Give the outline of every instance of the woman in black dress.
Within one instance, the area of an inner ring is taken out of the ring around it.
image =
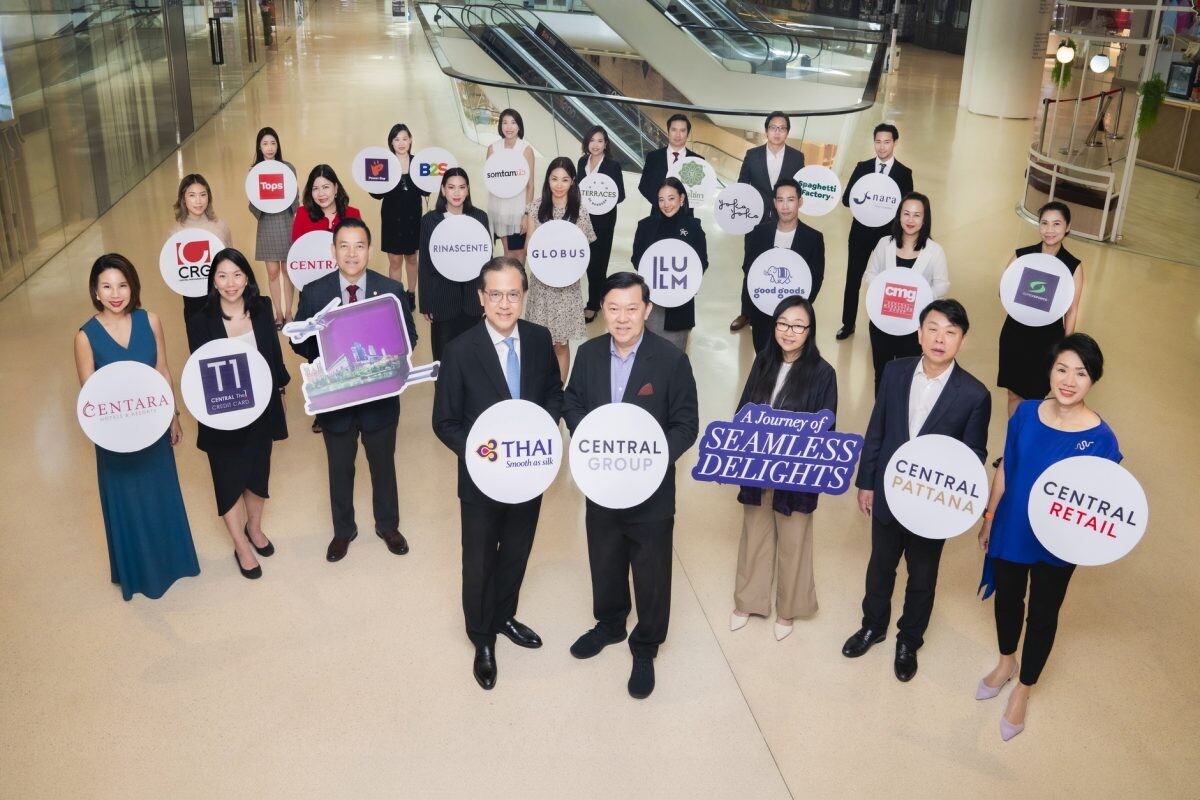
[[[1025,325],[1007,316],[1000,335],[998,386],[1008,390],[1008,417],[1024,399],[1044,399],[1049,392],[1049,360],[1052,349],[1065,336],[1074,333],[1083,287],[1083,273],[1080,261],[1062,245],[1070,230],[1071,214],[1069,206],[1053,200],[1039,209],[1040,243],[1015,250],[1014,259],[1028,254],[1039,253],[1057,257],[1074,276],[1074,300],[1062,319],[1049,325],[1036,327]]]
[[[280,392],[290,379],[282,358],[271,301],[261,295],[249,263],[242,253],[227,247],[214,257],[208,278],[207,302],[202,310],[187,320],[189,348],[193,352],[210,341],[224,338],[239,339],[256,348],[270,366],[272,374],[271,396],[264,412],[247,427],[230,431],[219,430],[200,424],[197,445],[207,453],[213,479],[218,512],[223,518],[233,542],[239,569],[244,577],[256,580],[262,573],[254,553],[265,557],[274,553],[274,547],[262,530],[262,517],[268,490],[272,442],[288,437]]]
[[[602,215],[591,214],[590,219],[597,240],[591,243],[589,262],[587,269],[588,291],[584,314],[585,322],[592,322],[600,310],[602,302],[603,288],[607,274],[617,218],[617,208]],[[617,205],[625,200],[622,169],[611,156],[607,131],[598,125],[591,128],[583,138],[583,155],[579,158],[576,172],[580,181],[589,175],[599,172],[609,177],[617,184]]]
[[[423,209],[422,199],[430,194],[415,185],[410,176],[412,137],[408,127],[401,123],[392,126],[388,136],[388,147],[400,162],[402,170],[401,181],[387,194],[371,194],[374,198],[381,199],[381,249],[388,255],[389,275],[392,279],[405,284],[410,306],[416,308],[415,293],[418,276],[418,252],[420,241],[420,222]]]

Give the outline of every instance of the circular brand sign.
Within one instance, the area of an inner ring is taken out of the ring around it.
[[[894,180],[889,176],[876,173],[871,173],[862,177],[851,187],[849,200],[852,215],[860,224],[870,227],[880,227],[891,224],[900,206],[901,197],[899,188]]]
[[[532,272],[541,282],[553,287],[567,287],[578,281],[585,273],[589,262],[590,246],[583,231],[575,224],[562,220],[552,220],[538,225],[528,242],[527,264]]]
[[[528,162],[522,153],[501,146],[496,148],[484,165],[484,181],[489,193],[497,198],[512,198],[524,191],[530,179]]]
[[[386,194],[399,184],[402,176],[402,167],[397,157],[387,148],[380,146],[369,146],[360,151],[355,157],[351,165],[351,173],[354,180],[365,192],[376,194]]]
[[[687,242],[676,239],[665,239],[652,244],[644,253],[638,264],[638,272],[645,280],[651,291],[651,303],[665,307],[678,307],[692,299],[699,291],[703,270],[698,254]]]
[[[759,255],[751,265],[746,278],[747,290],[755,306],[765,314],[772,315],[781,300],[792,296],[808,297],[812,287],[811,271],[803,257],[791,249],[774,247]]]
[[[410,160],[410,178],[417,187],[424,191],[431,193],[437,193],[440,189],[443,177],[446,171],[459,165],[457,160],[448,150],[438,147],[428,147],[414,154]]]
[[[728,234],[741,235],[748,233],[764,219],[764,205],[762,197],[754,187],[744,183],[733,183],[722,189],[716,197],[714,209],[714,217],[719,227]]]
[[[580,180],[578,184],[583,205],[590,215],[600,215],[608,213],[616,209],[618,203],[619,191],[616,183],[610,176],[597,172],[588,175]]]
[[[248,172],[245,183],[245,190],[250,203],[262,213],[278,213],[289,209],[295,201],[298,187],[296,175],[288,166],[278,160],[265,160],[254,165]]]
[[[467,438],[464,457],[469,475],[479,490],[492,499],[504,503],[521,503],[539,496],[553,483],[562,462],[562,437],[559,427],[545,410],[530,401],[509,399],[491,406],[476,419]]]
[[[236,339],[225,338],[207,342],[195,351],[185,363],[180,379],[180,386],[183,402],[197,421],[212,428],[223,430],[234,430],[244,428],[256,420],[266,410],[273,388],[271,370],[265,359],[256,348]]]
[[[981,517],[986,508],[989,490],[986,471],[977,454],[959,440],[941,434],[928,434],[914,437],[897,449],[888,463],[884,475],[885,496],[889,508],[897,521],[913,533],[929,539],[947,539],[965,532]]]
[[[802,199],[800,212],[808,216],[824,216],[838,206],[841,194],[841,185],[835,171],[820,165],[809,165],[795,172],[794,179],[801,185]]]
[[[655,418],[650,413],[635,405],[623,402],[603,405],[589,413],[577,426],[570,444],[570,468],[573,479],[587,498],[601,506],[613,509],[629,508],[645,501],[660,487],[670,462],[665,434]]]
[[[908,268],[891,267],[873,278],[866,291],[866,305],[869,318],[882,332],[892,335],[906,335],[918,331],[920,313],[934,298],[930,285],[920,273]]]
[[[699,156],[688,156],[671,166],[668,172],[669,176],[677,177],[684,186],[688,196],[689,204],[693,209],[697,209],[707,204],[718,191],[719,183],[715,170],[709,162]]]
[[[215,235],[199,229],[185,229],[170,236],[163,245],[160,254],[160,271],[164,280],[173,291],[186,297],[198,298],[207,295],[207,281],[213,257],[226,246]]]
[[[459,282],[472,281],[477,279],[483,266],[492,256],[493,242],[491,234],[480,222],[465,214],[447,214],[435,227],[430,239],[430,257],[435,269],[447,279]]]
[[[1039,327],[1051,324],[1061,319],[1069,309],[1074,299],[1075,286],[1072,274],[1065,264],[1056,257],[1034,252],[1015,259],[1006,269],[1002,276],[1000,286],[1000,297],[1006,312],[1016,321],[1029,326]]]
[[[305,233],[295,241],[289,249],[286,267],[288,277],[297,289],[302,289],[310,282],[338,269],[332,255],[332,232],[319,230]]]
[[[1125,469],[1113,461],[1093,456],[1076,456],[1056,463],[1047,468],[1035,482],[1027,503],[1029,521],[1040,543],[1056,557],[1077,565],[1098,565],[1110,563],[1126,555],[1141,540],[1148,522],[1148,505],[1146,496],[1138,481]]]
[[[111,451],[129,453],[143,450],[156,442],[169,427],[174,413],[174,401],[169,383],[157,370],[143,363],[134,361],[118,361],[97,369],[84,383],[77,398],[77,419],[86,436],[98,446]]]

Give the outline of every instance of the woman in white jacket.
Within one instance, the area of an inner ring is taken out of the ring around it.
[[[914,269],[930,284],[935,299],[944,297],[950,285],[947,262],[943,248],[930,238],[932,224],[929,200],[924,194],[911,192],[904,197],[892,226],[892,234],[880,240],[869,260],[865,275],[867,285],[886,269],[897,267]],[[877,391],[882,372],[887,362],[894,359],[922,355],[916,332],[899,336],[885,333],[871,322],[869,329],[875,377],[875,387]]]

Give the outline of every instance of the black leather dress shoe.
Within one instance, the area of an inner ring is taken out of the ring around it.
[[[624,631],[619,635],[611,635],[605,632],[600,626],[596,626],[578,638],[575,643],[571,646],[570,651],[573,656],[580,659],[590,658],[596,655],[606,646],[623,641],[628,634]]]
[[[334,537],[329,544],[327,550],[327,561],[332,562],[340,561],[347,553],[349,545],[358,535],[357,531],[349,537]]]
[[[262,574],[262,570],[260,565],[248,570],[241,566],[241,562],[235,551],[235,561],[237,562],[239,570],[244,578],[251,579],[256,579],[260,578]]]
[[[540,648],[543,643],[538,634],[527,626],[513,618],[508,618],[496,632],[506,637],[515,644],[522,647],[533,649]]]
[[[268,557],[274,554],[275,549],[269,538],[267,543],[264,547],[260,548],[254,543],[250,536],[247,523],[244,529],[245,534],[247,539],[259,556]]]
[[[886,633],[882,631],[877,631],[864,627],[848,638],[844,644],[842,650],[843,655],[850,658],[856,658],[864,654],[875,644],[884,640]]]
[[[409,552],[409,546],[404,536],[396,529],[391,531],[381,532],[377,531],[377,536],[385,541],[390,552],[397,555],[403,555]]]
[[[631,674],[627,686],[629,694],[636,699],[644,699],[652,693],[655,685],[653,658],[634,656]]]
[[[898,680],[902,682],[908,682],[914,677],[918,669],[916,650],[911,648],[903,642],[898,642],[896,648],[894,671]]]
[[[481,687],[486,690],[490,690],[495,686],[497,675],[497,669],[493,644],[477,646],[473,666],[473,673],[476,680]]]
[[[855,333],[855,327],[851,326],[843,326],[836,332],[835,338],[840,341],[848,338]]]

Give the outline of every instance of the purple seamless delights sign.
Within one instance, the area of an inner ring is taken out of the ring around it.
[[[692,471],[693,478],[700,481],[791,491],[843,494],[851,485],[851,479],[863,446],[863,436],[832,431],[834,416],[830,410],[808,413],[777,410],[765,405],[751,403],[742,407],[731,422],[717,421],[708,425],[700,442],[698,462]]]

